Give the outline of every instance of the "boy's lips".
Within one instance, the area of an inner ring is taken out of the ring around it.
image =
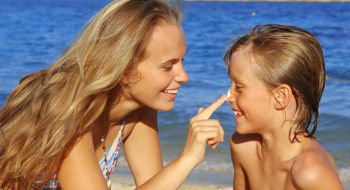
[[[239,116],[244,115],[243,112],[240,111],[236,109],[232,108],[231,108],[233,111],[235,116]]]

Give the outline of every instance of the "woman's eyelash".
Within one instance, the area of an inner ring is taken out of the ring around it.
[[[173,66],[173,65],[177,63],[177,61],[172,61],[174,62],[169,62],[162,67],[166,70],[171,70]],[[181,59],[181,62],[184,62],[185,60],[186,59]]]
[[[167,70],[168,70],[172,69],[173,65],[174,64],[166,64],[168,65],[164,65],[163,68]]]

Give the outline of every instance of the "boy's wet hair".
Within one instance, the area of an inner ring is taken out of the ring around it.
[[[297,124],[297,128],[291,133],[291,141],[294,142],[300,134],[304,135],[308,137],[313,137],[316,131],[318,124],[318,108],[325,85],[325,66],[323,52],[320,44],[313,34],[303,29],[293,26],[274,24],[267,24],[254,27],[249,33],[235,41],[225,54],[224,59],[228,66],[232,53],[244,48],[250,51],[251,56],[255,61],[258,67],[257,75],[268,87],[272,89],[282,84],[286,84],[290,86],[293,94],[296,100],[296,104],[298,116],[294,122]]]

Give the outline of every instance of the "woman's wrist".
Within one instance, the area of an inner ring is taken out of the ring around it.
[[[182,154],[176,159],[176,163],[177,161],[180,166],[181,164],[181,167],[185,167],[191,170],[193,170],[201,161],[197,158],[195,158],[192,156]]]

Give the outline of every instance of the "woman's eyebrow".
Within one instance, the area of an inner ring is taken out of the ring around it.
[[[183,59],[177,58],[179,59],[175,58],[171,58],[173,59],[170,59],[161,63],[163,66],[163,64],[174,63],[181,61]]]
[[[161,63],[161,64],[172,63],[178,62],[184,59],[184,58],[187,54],[188,50],[186,47],[186,50],[183,56],[184,57],[178,58],[172,58],[168,60]]]

